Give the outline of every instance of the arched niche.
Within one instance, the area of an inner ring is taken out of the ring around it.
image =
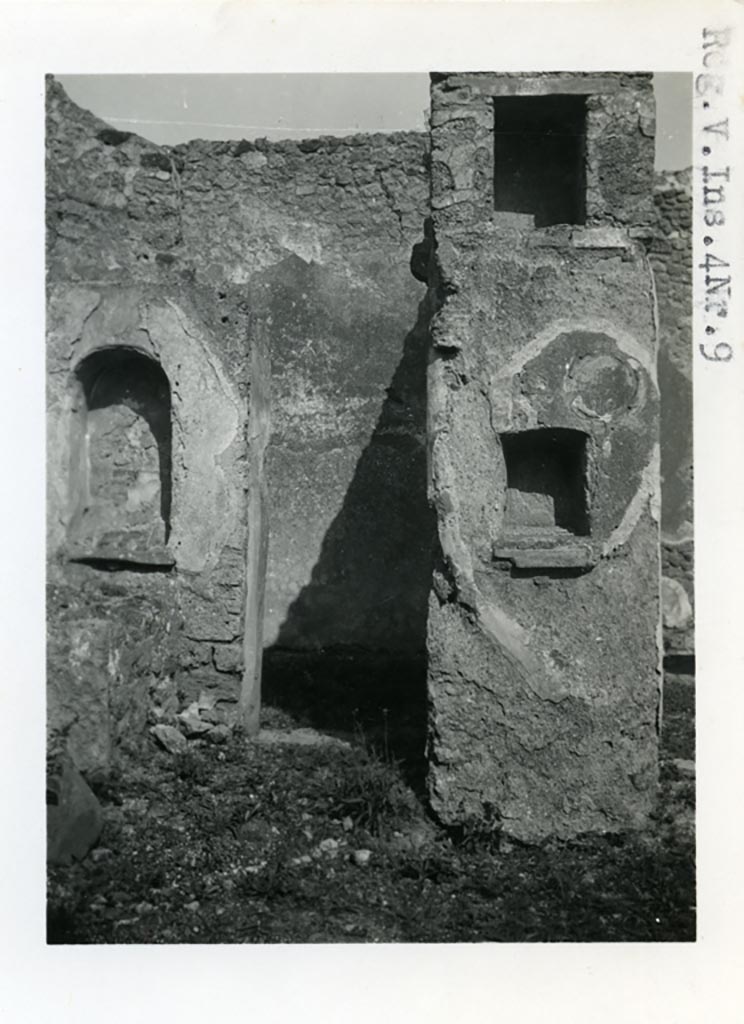
[[[77,404],[72,443],[71,495],[73,511],[70,527],[71,556],[79,560],[105,564],[137,564],[154,568],[171,566],[174,560],[167,549],[170,532],[172,493],[172,455],[171,388],[167,377],[157,360],[136,349],[120,346],[91,351],[75,368]]]

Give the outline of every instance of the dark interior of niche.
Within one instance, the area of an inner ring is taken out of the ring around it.
[[[507,96],[494,98],[495,133],[494,174],[495,210],[500,211],[534,215],[536,228],[560,223],[584,224],[586,219],[586,184],[585,161],[586,121],[586,97],[573,95],[548,95],[544,96]]]
[[[589,536],[590,520],[588,502],[588,435],[580,431],[566,428],[540,428],[521,432],[501,434],[501,440],[506,464],[507,488],[504,525],[508,531],[564,531],[576,536]]]
[[[110,559],[93,556],[88,557],[83,556],[70,558],[70,562],[86,566],[104,572],[115,573],[128,572],[140,574],[159,574],[173,572],[175,561],[164,562],[166,561],[146,562],[122,558]]]
[[[160,514],[164,523],[166,543],[170,533],[172,489],[172,442],[170,385],[166,374],[156,361],[132,349],[117,347],[95,352],[86,358],[77,371],[83,390],[86,407],[88,411],[119,405],[126,406],[145,420],[157,445],[160,482]]]

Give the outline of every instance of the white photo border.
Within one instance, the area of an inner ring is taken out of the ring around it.
[[[0,755],[5,830],[0,859],[0,1010],[10,1022],[197,1021],[221,1012],[275,1022],[299,1019],[412,1021],[493,1020],[516,1011],[521,1021],[698,1023],[702,1017],[723,1024],[741,1020],[742,888],[741,755],[744,604],[739,586],[744,505],[740,448],[744,435],[744,336],[742,314],[744,75],[741,65],[744,8],[734,0],[585,2],[286,2],[134,0],[0,2],[0,114],[3,124],[2,189],[2,344],[3,532],[8,556],[0,590],[6,727]],[[371,946],[176,946],[46,947],[44,923],[44,825],[40,811],[44,770],[44,364],[43,110],[45,73],[208,73],[431,70],[566,71],[685,71],[722,77],[715,114],[729,118],[729,138],[719,168],[728,167],[727,226],[716,234],[716,253],[731,267],[732,293],[723,341],[731,346],[731,359],[707,359],[698,346],[710,342],[705,309],[703,194],[703,141],[709,114],[699,89],[694,101],[694,345],[699,907],[698,941],[692,944]],[[704,29],[731,32],[726,62],[705,67]]]

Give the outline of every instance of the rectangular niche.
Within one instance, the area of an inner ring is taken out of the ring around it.
[[[534,215],[535,228],[555,224],[584,224],[586,219],[586,175],[585,171],[586,97],[573,95],[543,95],[539,96],[506,96],[494,98],[495,131],[494,172],[494,190],[495,210]]]
[[[588,500],[588,436],[581,431],[563,428],[541,428],[521,432],[501,434],[501,440],[506,465],[507,485],[504,518],[504,533],[558,540],[565,536],[589,537],[590,523]]]

